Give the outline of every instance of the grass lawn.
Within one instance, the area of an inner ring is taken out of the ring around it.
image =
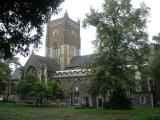
[[[116,110],[98,109],[77,109],[73,108],[48,106],[48,107],[44,106],[38,107],[34,107],[29,105],[21,104],[0,104],[0,120],[144,120],[145,117],[151,115],[156,115],[154,114],[160,113],[160,108],[137,108],[130,110]]]

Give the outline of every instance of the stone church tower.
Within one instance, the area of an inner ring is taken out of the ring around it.
[[[80,47],[81,42],[80,35],[80,22],[79,20],[76,22],[72,20],[68,17],[68,15],[67,10],[62,18],[51,21],[49,21],[47,25],[47,29],[45,52],[45,56],[48,57],[56,59],[60,65],[62,71],[65,67],[65,66],[69,65],[70,61],[71,60],[73,56],[80,56]]]

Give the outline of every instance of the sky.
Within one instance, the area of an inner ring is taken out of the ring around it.
[[[63,17],[64,14],[67,9],[68,14],[70,18],[76,21],[79,19],[81,22],[81,28],[80,32],[81,40],[81,55],[85,55],[90,54],[94,52],[94,48],[91,42],[96,39],[96,29],[93,27],[89,27],[86,29],[82,28],[82,21],[84,20],[86,13],[89,13],[90,11],[90,7],[95,8],[93,9],[101,10],[102,4],[105,1],[103,0],[65,0],[61,5],[60,7],[61,9],[60,13],[57,15],[53,15],[51,18],[51,20],[57,19],[58,18]],[[148,26],[147,29],[149,36],[150,41],[152,37],[152,36],[158,34],[160,31],[160,13],[159,15],[160,9],[160,0],[132,0],[132,3],[135,8],[138,7],[141,2],[145,2],[148,7],[150,7],[151,10],[150,11],[149,21],[147,25]],[[42,41],[43,45],[41,45],[41,49],[38,50],[40,51],[35,51],[35,54],[43,56],[45,55],[45,44],[46,32],[44,29],[44,35],[43,33]],[[26,57],[20,56],[20,62],[23,66],[29,57]],[[46,28],[46,27],[47,26],[43,27]]]

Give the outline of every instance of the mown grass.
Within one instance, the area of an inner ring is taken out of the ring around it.
[[[117,110],[99,109],[78,109],[66,107],[45,106],[35,107],[31,105],[21,104],[0,104],[0,120],[145,120],[146,117],[151,115],[155,115],[159,113],[160,113],[160,108],[148,108],[150,107],[142,108],[135,108],[131,110]]]

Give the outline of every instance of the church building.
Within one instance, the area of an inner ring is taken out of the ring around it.
[[[90,82],[90,77],[89,70],[83,68],[85,67],[82,67],[94,61],[95,57],[95,55],[87,55],[81,56],[80,51],[81,53],[81,47],[80,26],[80,22],[78,19],[76,22],[69,18],[68,13],[66,12],[63,17],[55,20],[49,21],[47,24],[46,45],[45,46],[45,57],[40,56],[33,53],[31,55],[25,65],[14,72],[12,79],[16,83],[29,73],[33,73],[36,74],[40,81],[41,82],[47,82],[47,80],[51,80],[53,79],[63,86],[66,96],[65,101],[64,99],[63,103],[69,106],[81,106],[98,107],[102,107],[104,99],[101,95],[97,96],[92,96],[88,94],[87,87]],[[132,95],[131,94],[132,99],[132,103],[135,105],[146,106],[153,106],[153,97],[152,93],[150,89],[147,89],[144,92],[141,88],[141,90],[134,91]],[[108,97],[107,99],[107,96],[105,101],[110,98]],[[149,84],[148,87],[149,88]]]

